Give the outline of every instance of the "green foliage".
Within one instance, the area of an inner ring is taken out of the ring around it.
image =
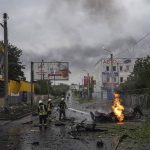
[[[49,85],[49,94],[53,95],[54,96],[60,96],[65,95],[68,90],[69,90],[69,86],[65,84],[55,85],[52,86],[50,81],[48,85],[48,82],[47,80],[38,80],[35,85],[35,93],[37,94],[48,95],[48,87]]]
[[[35,94],[39,94],[43,95],[48,94],[48,82],[45,80],[38,80],[36,84],[35,85]]]
[[[132,131],[134,132],[129,132],[130,137],[131,137],[140,141],[146,140],[149,139],[150,141],[150,123],[148,122],[146,122],[141,125],[143,126],[141,126],[135,130]]]
[[[61,84],[59,85],[53,85],[53,86],[50,91],[51,94],[55,96],[63,96],[61,95],[65,96],[66,92],[69,90],[69,86],[65,84]]]
[[[136,60],[135,65],[133,71],[125,83],[121,84],[121,89],[127,91],[133,91],[133,93],[143,94],[144,93],[149,93],[150,85],[150,56],[146,56],[148,57],[137,59],[137,62]]]
[[[9,44],[8,49],[8,71],[9,69],[8,74],[8,78],[12,80],[25,80],[24,72],[22,70],[26,68],[22,65],[22,62],[20,62],[20,58],[22,54],[22,50],[17,48],[17,47],[14,46]]]
[[[9,44],[8,47],[8,79],[11,80],[16,80],[20,81],[21,80],[25,80],[24,72],[22,70],[26,68],[22,65],[22,62],[20,62],[20,58],[22,54],[22,50],[13,45]],[[0,46],[1,44],[3,48],[4,45],[3,42],[0,42]]]

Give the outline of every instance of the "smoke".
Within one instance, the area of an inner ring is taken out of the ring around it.
[[[8,2],[8,0],[0,0],[1,2],[0,8],[1,12],[0,13],[7,12],[10,18],[8,19],[9,42],[15,45],[23,50],[23,55],[22,60],[28,65],[32,61],[40,61],[43,59],[50,61],[56,60],[70,61],[71,71],[76,73],[76,75],[80,73],[80,68],[84,68],[88,70],[92,70],[95,63],[102,57],[109,57],[109,54],[101,48],[103,47],[110,50],[114,53],[116,57],[124,57],[141,56],[141,52],[144,56],[149,53],[149,38],[147,42],[141,42],[136,45],[136,49],[134,51],[134,55],[131,55],[133,47],[137,41],[147,33],[149,32],[150,20],[149,21],[150,8],[149,10],[150,3],[145,0],[42,0],[44,1],[38,0],[23,1],[16,0]],[[0,39],[4,37],[0,34]],[[140,44],[145,44],[144,46],[140,46]]]
[[[118,22],[118,19],[121,19],[123,13],[126,13],[123,11],[124,9],[119,0],[88,0],[84,1],[84,6],[85,10],[89,13],[90,17],[95,18],[97,22],[98,20],[102,22],[105,20],[106,22],[111,23]]]

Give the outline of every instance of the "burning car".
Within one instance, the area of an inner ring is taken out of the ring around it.
[[[112,106],[112,112],[105,114],[107,113],[102,113],[98,111],[95,111],[95,113],[91,112],[90,113],[91,117],[94,122],[120,122],[120,123],[124,121],[124,120],[126,121],[135,119],[138,114],[138,118],[139,117],[143,116],[143,114],[139,105],[135,106],[132,110],[132,111],[125,112],[124,106],[121,104],[120,99],[119,100],[120,95],[115,93],[114,96],[114,100]]]

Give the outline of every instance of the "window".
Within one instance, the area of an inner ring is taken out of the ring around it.
[[[110,80],[108,76],[107,78],[107,82],[111,81]]]
[[[123,83],[123,77],[120,77],[120,83]]]
[[[126,66],[126,70],[129,71],[129,66]]]
[[[115,76],[114,79],[115,84],[117,80]]]
[[[109,66],[106,66],[106,71],[109,71]]]
[[[113,71],[116,71],[116,66],[113,66]]]
[[[123,71],[123,66],[120,66],[120,71]]]

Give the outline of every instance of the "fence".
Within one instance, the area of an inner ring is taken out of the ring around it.
[[[144,95],[136,95],[138,94],[131,95],[127,95],[125,94],[121,96],[122,100],[122,103],[127,107],[133,107],[137,105],[141,105],[140,106],[145,109],[150,109],[150,96],[146,94]]]

